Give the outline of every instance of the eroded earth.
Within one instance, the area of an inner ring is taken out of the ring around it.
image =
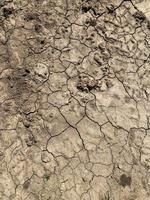
[[[150,0],[133,0],[0,0],[0,7],[0,200],[150,200],[150,195]]]

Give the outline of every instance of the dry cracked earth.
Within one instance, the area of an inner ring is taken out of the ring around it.
[[[0,200],[150,200],[150,0],[23,0],[0,0],[0,7]]]

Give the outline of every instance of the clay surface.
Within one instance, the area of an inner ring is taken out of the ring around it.
[[[150,195],[150,0],[144,0],[9,0],[0,0],[0,7],[0,200],[150,200]]]

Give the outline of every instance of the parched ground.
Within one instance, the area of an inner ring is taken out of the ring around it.
[[[0,7],[0,200],[150,200],[150,0],[28,0],[0,0]]]

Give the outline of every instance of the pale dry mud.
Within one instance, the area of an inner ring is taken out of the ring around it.
[[[0,0],[0,7],[0,200],[150,200],[150,195],[150,20],[150,0],[132,0],[56,0]]]

